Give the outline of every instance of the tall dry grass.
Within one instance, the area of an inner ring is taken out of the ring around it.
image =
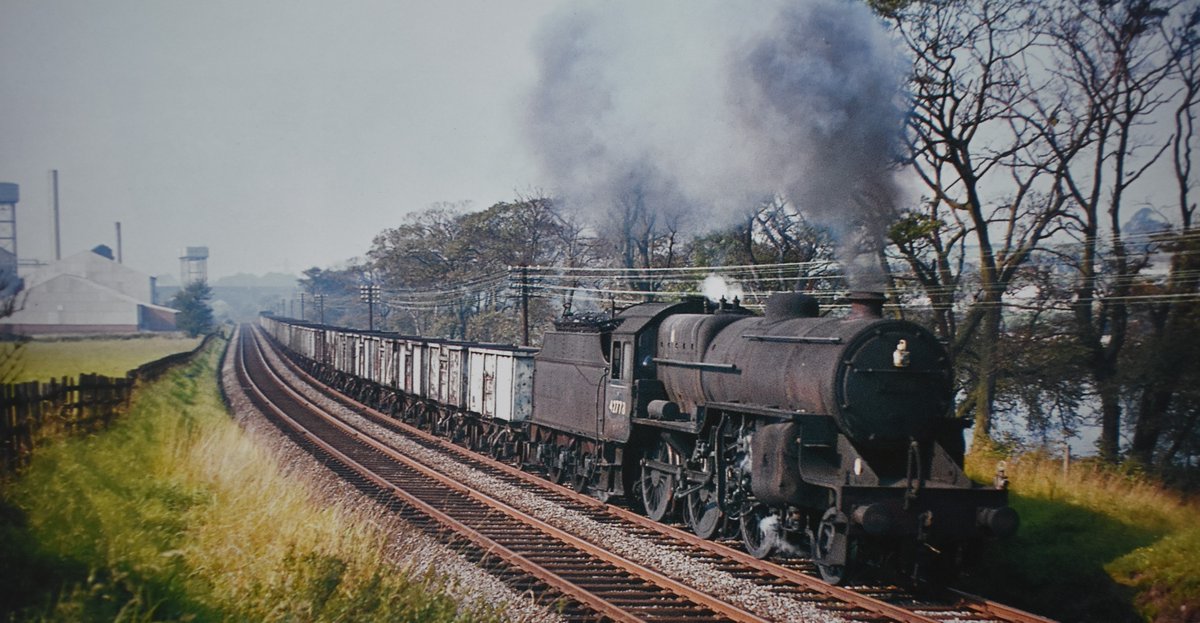
[[[39,452],[27,474],[4,487],[0,512],[0,608],[14,621],[131,621],[154,620],[205,621],[243,620],[248,621],[450,621],[492,619],[496,614],[478,606],[462,607],[443,593],[443,580],[432,576],[410,577],[384,560],[388,542],[387,519],[327,501],[245,434],[227,415],[215,384],[216,347],[186,369],[172,373],[136,394],[130,413],[110,430],[86,439],[66,439]]]
[[[1200,514],[1200,506],[1179,492],[1171,490],[1140,470],[1110,466],[1094,458],[1075,459],[1065,466],[1062,458],[1038,451],[1013,456],[988,455],[971,455],[968,460],[968,469],[973,478],[990,480],[998,461],[1004,461],[1013,491],[1019,495],[1059,501],[1093,509],[1120,521],[1140,524],[1155,530],[1168,530],[1183,527],[1194,522]]]

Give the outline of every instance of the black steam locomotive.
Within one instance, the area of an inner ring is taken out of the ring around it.
[[[952,414],[952,370],[946,351],[932,334],[915,323],[882,318],[883,295],[851,294],[849,318],[822,317],[815,299],[799,293],[771,296],[762,316],[723,302],[715,308],[702,299],[636,305],[613,315],[566,316],[544,337],[541,351],[326,328],[264,316],[263,325],[274,337],[339,384],[417,424],[543,472],[549,478],[604,499],[620,497],[641,505],[649,517],[662,522],[681,518],[702,538],[739,534],[748,553],[764,558],[783,548],[810,554],[826,581],[840,582],[858,562],[900,556],[924,575],[929,567],[954,567],[960,550],[985,538],[1011,536],[1019,523],[1003,489],[976,485],[962,472],[963,426]]]

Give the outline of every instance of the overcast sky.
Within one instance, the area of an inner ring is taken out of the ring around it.
[[[847,221],[860,191],[847,192],[847,178],[900,206],[918,191],[867,172],[892,173],[870,159],[888,155],[904,123],[895,108],[906,57],[862,3],[827,0],[756,2],[753,12],[731,2],[529,0],[0,0],[0,182],[19,183],[18,252],[22,259],[54,259],[50,170],[59,170],[63,256],[116,242],[115,222],[122,222],[124,262],[145,273],[176,275],[183,247],[208,246],[210,279],[241,273],[300,272],[311,266],[329,267],[366,253],[374,235],[437,202],[469,202],[476,210],[535,191],[551,192],[582,209],[604,204],[631,182],[642,192],[660,191],[653,204],[689,210],[692,219],[710,226],[764,192],[780,192],[819,217],[823,205],[833,221]],[[1147,182],[1146,193],[1173,186]]]
[[[520,101],[535,79],[533,35],[556,3],[548,0],[510,2],[363,0],[0,0],[0,181],[19,183],[18,251],[22,259],[54,259],[50,170],[59,170],[63,257],[103,244],[116,248],[115,222],[121,222],[125,263],[148,274],[176,274],[182,247],[208,246],[210,279],[241,272],[300,271],[313,265],[325,267],[366,252],[375,233],[436,202],[470,201],[479,209],[541,185],[521,133]]]

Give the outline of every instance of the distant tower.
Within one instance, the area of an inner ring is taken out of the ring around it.
[[[198,281],[202,281],[207,282],[207,269],[208,247],[187,247],[183,252],[180,258],[181,264],[181,287],[186,287],[192,283]]]
[[[17,251],[17,239],[16,206],[19,200],[19,185],[12,183],[0,183],[0,275],[8,274],[16,275],[18,260]],[[0,283],[0,289],[4,285]]]

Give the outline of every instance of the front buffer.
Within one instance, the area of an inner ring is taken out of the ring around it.
[[[827,582],[841,582],[848,570],[876,554],[888,556],[899,554],[912,561],[915,579],[927,579],[934,575],[933,567],[953,571],[959,550],[988,538],[1005,538],[1015,533],[1019,518],[1007,504],[1007,491],[974,484],[951,456],[935,441],[909,443],[906,450],[874,451],[851,442],[845,435],[816,431],[816,421],[769,424],[759,428],[753,436],[749,475],[754,496],[777,520],[759,524],[764,532],[755,537],[765,543],[798,543],[806,546]]]

